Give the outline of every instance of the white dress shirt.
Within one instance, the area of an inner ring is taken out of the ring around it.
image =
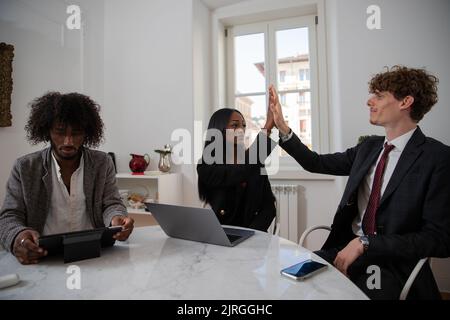
[[[382,149],[375,164],[370,169],[360,185],[358,191],[358,214],[355,218],[352,225],[352,229],[355,235],[360,236],[364,235],[362,228],[362,221],[369,199],[373,183],[376,167],[381,157],[383,149]],[[386,137],[384,141],[395,146],[388,155],[381,189],[380,196],[380,200],[392,175],[400,157],[406,145],[416,129],[415,128],[389,142]]]
[[[92,223],[86,212],[86,205],[83,185],[84,179],[84,159],[82,155],[79,166],[71,176],[70,185],[70,195],[63,181],[59,165],[52,151],[52,180],[51,201],[49,211],[43,231],[43,235],[83,230],[89,229],[93,229]]]

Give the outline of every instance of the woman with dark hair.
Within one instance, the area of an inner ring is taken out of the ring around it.
[[[202,158],[197,166],[199,196],[201,200],[210,205],[222,224],[246,227],[263,231],[267,230],[276,214],[275,201],[268,178],[264,171],[264,161],[276,144],[268,136],[274,124],[271,112],[268,116],[266,124],[249,149],[245,149],[244,136],[246,125],[243,115],[236,109],[223,108],[213,114],[209,122],[206,140]],[[263,150],[266,146],[266,155],[261,155]]]

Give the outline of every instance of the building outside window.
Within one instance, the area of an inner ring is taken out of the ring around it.
[[[228,29],[228,63],[232,66],[229,69],[228,98],[243,114],[247,121],[248,129],[254,128],[255,133],[251,137],[249,143],[256,136],[260,128],[264,125],[267,113],[268,102],[267,89],[270,84],[274,84],[278,92],[284,115],[291,128],[309,148],[313,147],[312,125],[318,125],[319,116],[312,117],[314,105],[318,101],[311,98],[317,96],[318,89],[316,84],[310,81],[311,68],[317,72],[317,66],[312,63],[311,54],[316,52],[315,43],[315,30],[314,17],[309,16],[292,19],[286,19],[254,24],[236,26]],[[287,155],[281,148],[280,150],[281,157]]]

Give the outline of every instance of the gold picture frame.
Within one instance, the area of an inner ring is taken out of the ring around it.
[[[13,86],[12,73],[12,63],[14,55],[14,46],[2,42],[0,45],[0,127],[7,127],[12,126],[11,103],[11,98]]]

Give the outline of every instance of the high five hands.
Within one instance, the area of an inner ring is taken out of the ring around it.
[[[269,105],[266,124],[263,129],[266,129],[270,135],[271,129],[275,126],[277,127],[281,134],[285,135],[289,133],[290,130],[284,119],[281,106],[279,102],[278,95],[273,85],[269,85]]]

